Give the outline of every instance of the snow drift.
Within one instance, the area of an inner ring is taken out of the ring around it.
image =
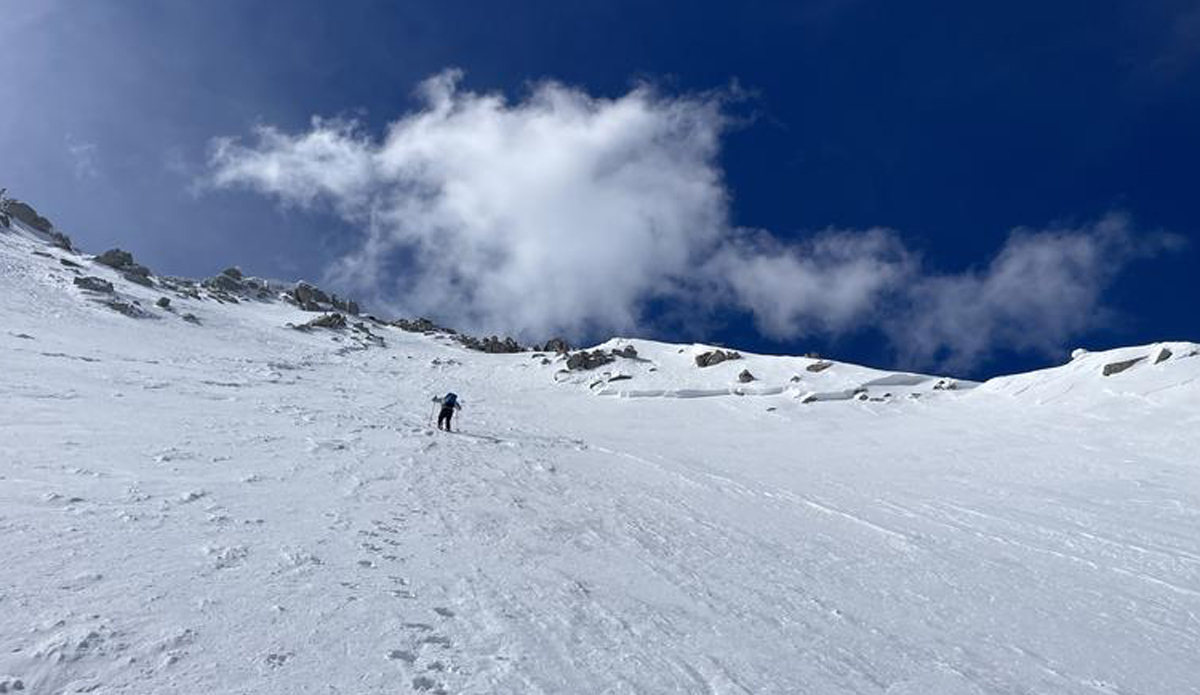
[[[0,692],[261,693],[332,692],[377,693],[1196,693],[1200,661],[1200,358],[1193,343],[1170,343],[1083,354],[1061,367],[974,384],[940,376],[888,372],[814,357],[730,356],[711,347],[618,339],[581,353],[479,353],[441,330],[409,330],[343,310],[307,291],[231,273],[213,283],[160,277],[110,256],[108,266],[14,219],[0,234]],[[457,435],[433,431],[431,397],[453,388],[465,402]]]

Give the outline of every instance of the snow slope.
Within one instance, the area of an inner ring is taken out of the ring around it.
[[[1065,366],[947,391],[936,377],[900,375],[839,363],[811,373],[812,359],[755,356],[698,369],[694,347],[631,340],[638,353],[591,372],[564,372],[562,357],[471,353],[445,339],[375,326],[386,347],[368,347],[347,331],[289,329],[313,316],[281,302],[218,303],[173,296],[170,310],[153,306],[160,293],[19,231],[0,231],[0,692],[59,693],[886,693],[890,695],[1009,693],[1200,693],[1200,359],[1193,344],[1171,343],[1170,358],[1103,377],[1104,364],[1154,353],[1155,345],[1081,356]],[[109,281],[154,318],[132,319],[92,301],[62,257]],[[431,397],[452,389],[462,396],[461,435],[433,432]]]

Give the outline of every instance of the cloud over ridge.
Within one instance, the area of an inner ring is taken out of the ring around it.
[[[221,137],[211,143],[209,185],[247,188],[299,207],[328,206],[363,232],[355,250],[330,264],[327,280],[391,312],[431,316],[474,331],[515,333],[530,341],[561,334],[584,339],[612,332],[645,331],[649,303],[667,300],[676,314],[700,317],[731,308],[749,312],[763,335],[779,340],[846,333],[872,326],[882,329],[906,364],[970,366],[1002,348],[1048,352],[1102,320],[1101,295],[1124,266],[1163,244],[1135,245],[1129,220],[1116,214],[1072,229],[1017,230],[989,265],[954,275],[932,273],[893,229],[825,230],[799,242],[731,224],[729,196],[718,161],[722,136],[729,126],[725,93],[667,95],[643,84],[616,98],[600,98],[554,81],[538,82],[521,101],[460,88],[461,73],[449,69],[420,84],[421,107],[397,119],[378,140],[351,121],[314,119],[309,130],[295,135],[260,126],[252,143]]]
[[[356,252],[338,260],[330,270],[333,282],[396,310],[445,317],[475,329],[518,332],[524,335],[636,329],[640,302],[673,289],[726,229],[726,193],[715,160],[724,121],[717,98],[668,98],[642,86],[615,100],[598,99],[551,81],[537,84],[525,101],[511,105],[501,96],[460,91],[457,71],[447,71],[426,81],[420,89],[424,108],[393,123],[381,142],[372,142],[351,123],[316,120],[308,132],[295,136],[262,127],[252,148],[227,139],[216,141],[212,154],[213,180],[217,185],[245,185],[302,207],[328,200],[341,215],[362,225],[365,237]],[[412,257],[411,272],[393,278],[387,270],[397,255]]]

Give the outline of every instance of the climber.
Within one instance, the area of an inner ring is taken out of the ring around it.
[[[439,430],[451,431],[451,421],[454,414],[455,410],[461,410],[462,406],[458,401],[458,396],[452,392],[445,395],[441,400],[441,408],[437,422]],[[443,421],[445,425],[443,428]]]

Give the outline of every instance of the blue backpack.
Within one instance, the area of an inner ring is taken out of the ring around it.
[[[442,403],[443,407],[451,408],[455,406],[457,402],[457,396],[454,392],[449,393],[443,398]]]

